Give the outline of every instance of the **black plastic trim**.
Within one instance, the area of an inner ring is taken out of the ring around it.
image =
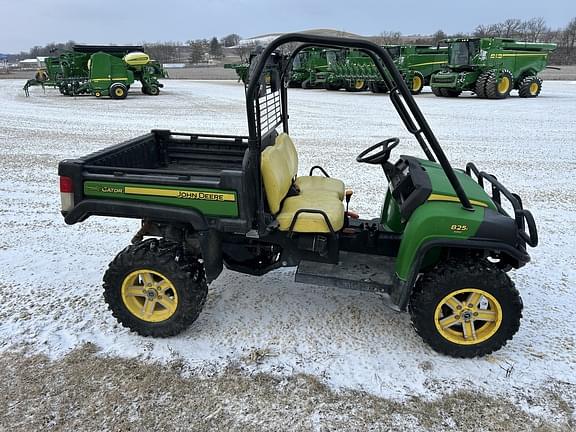
[[[423,259],[427,252],[436,247],[498,251],[508,254],[518,261],[521,266],[530,261],[530,257],[525,249],[519,249],[501,242],[497,242],[474,240],[461,240],[447,241],[443,239],[441,240],[431,240],[422,245],[418,251],[408,280],[404,282],[398,279],[398,285],[395,285],[391,294],[393,302],[397,305],[400,310],[405,311],[407,307],[412,289],[416,281]]]
[[[75,207],[71,211],[64,214],[65,222],[70,225],[83,221],[91,216],[108,216],[165,221],[186,223],[192,225],[195,230],[207,230],[208,226],[204,217],[198,212],[192,209],[186,209],[153,204],[124,202],[109,200],[94,200],[88,199],[82,201]]]

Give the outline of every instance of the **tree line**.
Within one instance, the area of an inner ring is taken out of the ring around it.
[[[549,42],[558,44],[557,49],[550,55],[550,64],[576,64],[576,17],[570,20],[566,26],[558,29],[552,29],[541,16],[526,20],[514,19],[507,19],[501,22],[487,25],[481,23],[470,33],[447,34],[443,30],[439,30],[432,35],[413,38],[409,38],[398,32],[383,32],[377,37],[373,39],[381,44],[398,44],[407,42],[419,44],[435,44],[441,40],[450,37],[500,37],[532,42]],[[234,32],[221,38],[201,39],[189,40],[184,43],[171,41],[167,42],[143,43],[145,50],[153,58],[163,63],[181,63],[194,64],[209,63],[223,58],[226,48],[245,60],[257,44],[240,44],[241,36]],[[8,61],[25,58],[54,55],[70,48],[74,45],[74,40],[63,43],[50,43],[43,47],[36,46],[27,52],[22,52],[10,57]]]
[[[430,43],[435,44],[444,39],[452,37],[492,37],[509,38],[521,41],[530,42],[556,43],[557,47],[555,51],[551,53],[549,63],[559,65],[576,64],[576,17],[572,18],[566,26],[558,29],[554,29],[547,25],[545,21],[542,17],[537,17],[526,20],[514,19],[507,19],[498,23],[486,25],[483,24],[479,25],[469,34],[463,33],[449,35],[440,29],[431,36],[415,40],[414,43]],[[398,41],[402,40],[402,35],[398,33],[391,32],[381,34],[382,43],[399,43],[397,42],[390,42],[394,40]]]

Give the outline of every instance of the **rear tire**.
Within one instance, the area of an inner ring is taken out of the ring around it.
[[[310,85],[310,80],[306,79],[308,80],[304,80],[301,84],[301,88],[304,89],[308,89],[312,88],[311,83]]]
[[[539,77],[535,76],[528,76],[523,78],[519,85],[519,96],[525,98],[537,97],[540,93],[542,88],[542,81]]]
[[[464,261],[454,260],[438,265],[435,269],[421,277],[417,283],[411,296],[409,307],[413,325],[417,332],[435,351],[455,357],[468,358],[486,355],[501,348],[512,338],[519,328],[523,305],[518,292],[505,272],[491,263],[481,259]]]
[[[511,73],[507,70],[503,70],[500,74],[492,73],[487,79],[485,89],[486,94],[487,98],[492,99],[504,99],[508,97],[513,87],[513,78]]]
[[[143,336],[166,337],[176,335],[192,324],[198,317],[206,300],[207,288],[203,266],[195,258],[184,256],[179,245],[165,240],[150,239],[134,245],[129,246],[119,253],[109,266],[104,276],[104,297],[113,315],[121,325]]]

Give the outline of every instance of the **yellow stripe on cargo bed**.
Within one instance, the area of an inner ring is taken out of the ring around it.
[[[127,185],[124,189],[125,194],[156,196],[170,197],[184,199],[214,201],[225,201],[232,202],[236,201],[235,195],[230,193],[224,193],[208,191],[187,191],[171,189],[146,188],[140,187],[129,187]]]

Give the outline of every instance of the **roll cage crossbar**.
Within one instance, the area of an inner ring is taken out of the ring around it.
[[[249,80],[246,91],[246,102],[250,145],[254,146],[259,145],[260,135],[257,124],[255,107],[259,97],[261,79],[269,57],[281,46],[290,43],[301,43],[290,56],[288,67],[297,53],[312,46],[326,48],[355,48],[367,54],[373,61],[383,80],[390,90],[390,98],[399,115],[408,131],[413,134],[429,160],[439,162],[460,201],[464,209],[473,211],[474,209],[462,187],[439,143],[411,94],[403,78],[396,67],[389,53],[383,48],[372,42],[360,39],[319,36],[301,33],[289,33],[279,37],[266,46],[257,58],[254,67],[250,72]],[[282,85],[283,93],[282,103],[283,111],[283,123],[287,133],[287,106],[285,89]],[[288,70],[287,66],[282,70],[281,83]]]

